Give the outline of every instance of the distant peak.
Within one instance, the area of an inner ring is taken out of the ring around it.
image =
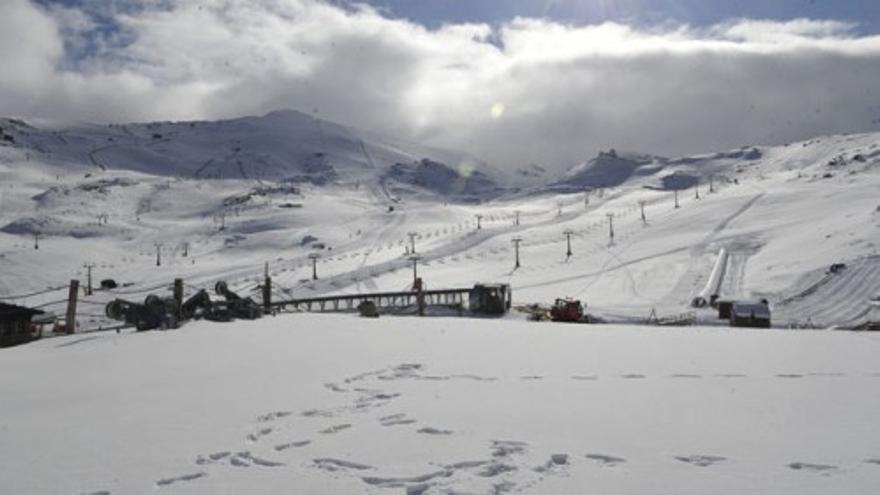
[[[278,109],[265,114],[262,118],[281,119],[313,119],[313,116],[297,110],[291,109]]]

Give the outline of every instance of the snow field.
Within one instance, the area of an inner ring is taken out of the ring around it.
[[[575,493],[587,488],[605,493],[872,493],[880,487],[879,442],[873,411],[880,405],[874,335],[832,332],[732,331],[551,324],[536,325],[518,321],[399,317],[364,320],[352,316],[300,314],[232,324],[194,323],[179,331],[59,337],[4,351],[0,384],[5,396],[0,437],[4,446],[0,474],[11,493],[81,492],[140,493],[273,493],[280,489],[314,493]],[[55,375],[20,374],[21,369],[55,370]]]

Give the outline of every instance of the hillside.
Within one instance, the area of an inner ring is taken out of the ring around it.
[[[675,314],[693,311],[689,304],[705,285],[716,255],[723,247],[729,254],[721,295],[730,298],[767,298],[773,307],[775,325],[850,326],[870,318],[868,300],[880,287],[880,258],[877,254],[880,171],[880,134],[832,136],[781,146],[762,146],[682,158],[607,152],[542,185],[518,191],[501,187],[503,173],[458,155],[395,142],[291,112],[276,112],[263,117],[217,122],[39,128],[20,121],[4,120],[0,151],[0,258],[4,263],[0,297],[8,298],[65,286],[71,278],[85,279],[85,263],[93,263],[95,280],[111,278],[128,287],[120,293],[100,292],[90,298],[95,307],[83,315],[82,325],[102,324],[101,306],[118,294],[137,300],[182,276],[190,287],[209,287],[222,278],[245,292],[256,288],[266,261],[283,297],[407,288],[411,283],[408,233],[415,232],[421,274],[430,288],[468,286],[478,281],[510,282],[516,303],[548,303],[559,296],[583,298],[590,311],[613,321],[643,321],[650,313]],[[12,300],[57,311],[64,307],[60,290]],[[522,236],[522,269],[513,270],[512,237]],[[320,254],[319,280],[312,281],[309,254]],[[572,231],[573,256],[565,257],[565,230]],[[698,310],[699,321],[716,323],[712,310]],[[848,266],[837,274],[826,273],[837,262]],[[614,239],[609,239],[609,221],[613,221]],[[646,222],[641,221],[641,202],[645,205]]]

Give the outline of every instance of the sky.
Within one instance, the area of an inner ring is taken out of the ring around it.
[[[753,144],[779,144],[831,133],[880,131],[880,1],[808,0],[370,0],[366,2],[334,0],[2,0],[0,12],[0,115],[64,121],[112,122],[233,118],[290,107],[333,121],[428,144],[470,152],[496,166],[512,169],[534,163],[557,171],[575,165],[608,148],[674,156],[722,150]]]

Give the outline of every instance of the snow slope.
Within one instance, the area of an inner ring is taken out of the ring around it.
[[[147,173],[148,159],[136,167],[100,169],[67,157],[15,145],[0,147],[0,297],[58,312],[63,311],[66,285],[71,278],[85,279],[84,263],[94,263],[94,279],[112,278],[126,287],[84,298],[81,324],[88,328],[109,323],[101,319],[103,305],[116,296],[139,300],[151,292],[163,293],[175,277],[184,277],[190,292],[224,279],[246,295],[254,294],[267,261],[277,290],[276,299],[338,293],[407,289],[412,285],[408,233],[415,233],[421,274],[430,288],[467,287],[478,281],[512,283],[516,303],[548,303],[561,296],[581,297],[592,312],[618,322],[644,321],[650,314],[673,315],[693,311],[689,303],[704,286],[718,250],[725,248],[730,255],[721,296],[733,298],[767,298],[775,308],[775,326],[852,326],[871,318],[868,299],[880,290],[880,259],[877,254],[880,165],[880,135],[830,136],[777,147],[754,147],[702,156],[673,159],[651,158],[616,185],[591,194],[586,204],[580,181],[562,190],[557,180],[545,187],[498,195],[483,172],[455,174],[438,162],[423,159],[400,168],[389,159],[364,182],[352,179],[368,167],[349,162],[334,180],[297,182],[233,178],[222,180],[189,177],[164,168]],[[204,143],[237,142],[245,124],[231,122],[198,124],[194,133],[222,127]],[[310,117],[283,113],[246,121],[257,125],[278,118],[316,126]],[[522,236],[521,268],[514,271],[511,239]],[[599,175],[622,172],[608,163],[631,159],[602,157]],[[310,254],[319,253],[319,280],[312,281]],[[699,321],[717,324],[713,309],[696,311]],[[849,267],[826,280],[826,270],[836,262]],[[573,257],[566,257],[565,230],[571,230]],[[153,130],[190,132],[184,123]],[[347,142],[327,155],[345,157]],[[584,177],[590,167],[581,167],[566,177]],[[685,176],[700,188],[680,189]],[[612,217],[615,238],[610,242],[608,214]],[[646,223],[640,219],[640,201],[645,203]],[[33,249],[35,232],[40,235],[40,250]],[[261,137],[274,143],[281,139],[271,133]],[[162,266],[156,266],[157,243],[162,255]],[[678,191],[680,208],[674,208],[674,190]],[[173,143],[194,143],[192,135]],[[262,148],[253,143],[246,146],[255,153]]]
[[[841,332],[723,331],[709,328],[670,329],[530,323],[522,321],[391,317],[369,320],[347,315],[294,315],[230,324],[195,323],[177,331],[60,337],[1,351],[0,477],[7,493],[206,493],[580,493],[779,494],[876,493],[880,487],[880,437],[875,420],[880,401],[876,335]]]

